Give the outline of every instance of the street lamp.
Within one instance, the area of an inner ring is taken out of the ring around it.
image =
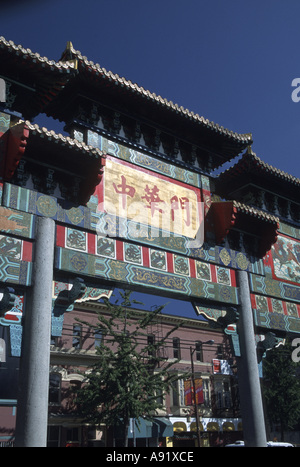
[[[196,424],[197,436],[198,448],[201,444],[200,429],[199,415],[197,403],[196,394],[195,374],[194,370],[194,366],[193,355],[196,350],[196,348],[193,349],[191,345],[190,350],[191,365],[192,375],[192,379],[194,398],[194,408],[196,420]],[[202,342],[202,344],[206,344],[213,345],[214,343],[214,339],[213,341],[212,339],[205,342]]]
[[[199,415],[196,398],[195,383],[194,364],[193,359],[193,355],[196,350],[191,347],[190,348],[191,365],[192,375],[192,379],[194,398],[194,408],[196,420],[196,424],[197,436],[198,447],[200,447],[201,438],[200,437],[200,430]]]

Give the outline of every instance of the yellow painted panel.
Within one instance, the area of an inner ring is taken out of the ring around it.
[[[200,225],[200,203],[195,190],[186,185],[177,183],[170,179],[166,179],[160,176],[156,176],[144,171],[138,170],[132,166],[121,164],[110,159],[106,163],[104,182],[104,208],[107,213],[153,227],[162,229],[167,232],[171,232],[178,235],[182,235],[191,238],[195,238]]]

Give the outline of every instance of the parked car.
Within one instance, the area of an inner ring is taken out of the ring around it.
[[[271,441],[267,442],[267,447],[294,447],[294,445],[290,443],[286,442],[274,442]]]
[[[228,444],[224,446],[226,447],[245,447],[245,445],[244,441],[239,440],[234,443],[232,444]]]
[[[267,447],[294,447],[294,445],[290,443],[284,442],[280,442],[268,441],[267,443]],[[225,447],[245,447],[245,445],[244,441],[240,440],[232,444],[225,445]]]

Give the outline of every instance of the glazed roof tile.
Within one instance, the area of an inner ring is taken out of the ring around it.
[[[244,144],[246,146],[251,144],[252,138],[250,134],[240,134],[227,129],[222,126],[207,119],[200,115],[166,99],[157,94],[145,89],[132,81],[106,70],[97,63],[88,60],[87,57],[82,55],[80,51],[74,49],[72,43],[68,43],[67,48],[63,55],[79,61],[84,68],[89,71],[108,80],[116,82],[114,84],[124,87],[133,92],[138,94],[144,98],[152,101],[177,113],[218,133],[233,139],[240,143]]]
[[[254,208],[253,207],[243,203],[233,200],[233,205],[237,210],[239,212],[255,217],[260,220],[276,224],[279,224],[280,221],[278,217],[258,209]]]
[[[25,121],[26,126],[29,128],[30,132],[34,135],[40,136],[42,138],[46,138],[50,141],[60,144],[61,146],[65,146],[71,149],[79,150],[94,156],[102,156],[106,154],[99,149],[92,146],[86,144],[70,137],[56,132],[32,123],[28,121]],[[25,122],[20,119],[19,123]]]
[[[272,175],[281,179],[296,186],[300,186],[300,179],[281,170],[273,166],[266,163],[255,154],[251,151],[247,151],[237,163],[220,174],[217,178],[218,182],[228,181],[241,175],[241,173],[248,173],[251,168],[255,170],[259,169],[263,171],[264,173]]]
[[[43,69],[51,72],[55,72],[69,74],[69,79],[75,73],[79,73],[84,71],[113,83],[136,95],[163,108],[167,109],[186,119],[192,123],[200,124],[202,128],[206,128],[211,131],[223,137],[227,138],[242,149],[246,147],[252,143],[252,138],[250,134],[242,134],[229,130],[218,124],[208,120],[202,116],[160,96],[119,75],[107,70],[96,63],[90,61],[78,51],[74,49],[72,43],[69,41],[67,47],[62,57],[59,61],[51,60],[36,53],[32,52],[30,48],[25,48],[21,45],[17,45],[12,41],[7,41],[2,35],[0,38],[0,50],[7,54],[13,54],[10,56],[20,57],[31,62],[38,69]],[[41,75],[40,81],[44,80]],[[30,116],[24,118],[31,118]]]
[[[32,52],[28,47],[27,49],[20,45],[16,45],[13,41],[7,41],[2,35],[0,38],[0,49],[4,49],[9,52],[16,54],[14,55],[22,56],[27,59],[29,59],[34,63],[39,64],[43,66],[47,66],[53,69],[65,71],[75,68],[75,64],[70,61],[65,62],[61,61],[57,62],[54,60],[50,60],[46,57],[42,57],[40,54]]]

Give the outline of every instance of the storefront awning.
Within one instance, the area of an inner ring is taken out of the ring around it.
[[[167,418],[161,417],[160,418],[156,418],[154,419],[154,423],[158,425],[158,437],[172,437],[173,435],[173,426],[171,422]]]
[[[137,419],[130,419],[130,422],[128,430],[128,438],[146,438],[157,437],[157,434],[155,432],[159,432],[158,431],[157,427],[154,427],[154,433],[153,432],[153,423],[152,421],[141,418]]]

